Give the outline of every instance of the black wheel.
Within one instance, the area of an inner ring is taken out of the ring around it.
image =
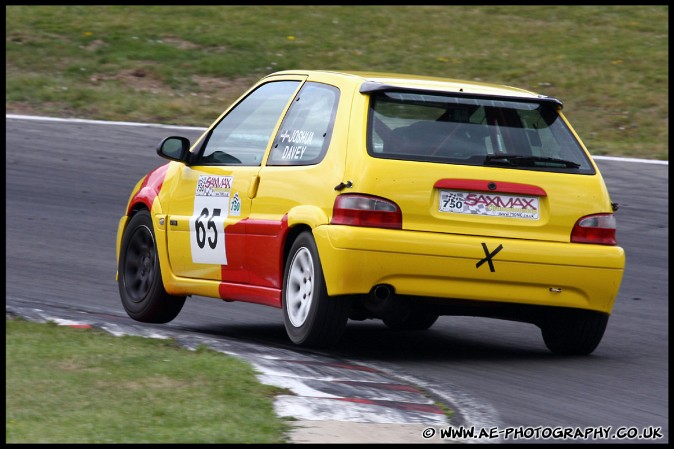
[[[569,309],[561,309],[557,312],[553,312],[546,320],[539,324],[544,341],[549,350],[555,353],[565,355],[587,355],[593,352],[600,343],[606,328],[609,316],[608,314],[593,311]]]
[[[308,232],[303,232],[297,237],[290,250],[284,272],[284,277],[282,298],[285,327],[288,335],[292,342],[298,345],[317,348],[329,346],[337,342],[341,336],[347,323],[350,309],[350,301],[344,297],[328,297],[324,277],[316,245],[312,235]]]
[[[129,222],[124,232],[120,252],[118,271],[118,285],[122,304],[128,315],[136,321],[154,323],[167,323],[174,319],[180,312],[185,302],[185,296],[176,296],[168,294],[164,288],[157,254],[156,243],[151,217],[148,211],[143,210],[136,213]]]
[[[439,316],[438,314],[422,309],[410,309],[401,313],[397,313],[389,316],[385,316],[382,320],[387,327],[397,330],[427,330],[435,323]]]

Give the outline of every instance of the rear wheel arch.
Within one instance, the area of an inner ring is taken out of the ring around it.
[[[329,218],[322,209],[316,206],[308,205],[302,205],[290,209],[287,214],[287,224],[288,228],[284,237],[284,243],[282,248],[280,274],[282,279],[285,272],[288,257],[290,250],[298,236],[305,232],[307,232],[316,238],[312,230],[319,226],[329,224]]]
[[[302,225],[306,226],[312,229],[329,223],[329,217],[320,207],[312,205],[301,205],[292,208],[288,213],[288,226],[291,227]]]
[[[304,232],[308,232],[313,234],[311,227],[305,224],[298,224],[288,229],[286,234],[281,256],[282,258],[281,275],[282,277],[286,267],[288,257],[290,250],[298,236]]]

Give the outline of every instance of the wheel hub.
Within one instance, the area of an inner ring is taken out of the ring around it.
[[[313,298],[314,283],[313,278],[314,273],[313,268],[313,261],[310,252],[305,248],[301,248],[296,254],[291,264],[286,298],[288,317],[293,326],[298,327],[302,326],[306,320],[310,310]]]

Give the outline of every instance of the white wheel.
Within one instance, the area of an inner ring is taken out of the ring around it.
[[[310,251],[303,247],[296,252],[290,264],[288,275],[288,279],[286,296],[287,306],[288,318],[294,327],[299,327],[304,324],[311,309],[313,299],[314,281],[315,275],[313,265],[314,263]]]
[[[315,242],[310,232],[302,232],[295,240],[289,252],[284,273],[284,280],[282,297],[285,327],[288,335],[293,343],[308,347],[325,347],[336,343],[341,336],[347,323],[350,310],[349,298],[328,296],[320,260]]]

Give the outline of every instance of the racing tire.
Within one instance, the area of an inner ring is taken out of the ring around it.
[[[604,313],[584,310],[568,309],[562,309],[546,319],[543,323],[539,324],[545,344],[551,352],[562,355],[588,355],[594,351],[600,342],[607,326],[609,315]]]
[[[351,304],[349,297],[328,297],[323,271],[314,239],[310,232],[302,232],[292,244],[285,264],[282,297],[283,312],[285,329],[291,341],[297,345],[312,348],[324,348],[335,344],[340,338],[346,326]]]
[[[396,330],[427,330],[436,322],[439,316],[438,314],[421,309],[410,309],[401,314],[396,314],[389,316],[385,316],[382,320],[387,327]]]
[[[121,245],[118,269],[118,286],[122,304],[128,315],[133,319],[140,322],[155,323],[166,323],[172,321],[180,312],[187,297],[168,294],[164,288],[157,251],[155,234],[150,213],[146,210],[141,210],[131,218],[124,232]]]

